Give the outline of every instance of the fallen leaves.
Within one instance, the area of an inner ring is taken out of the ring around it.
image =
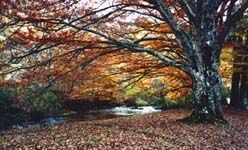
[[[190,112],[187,110],[179,109],[177,110],[171,110],[147,115],[139,116],[124,117],[105,120],[82,122],[73,122],[60,125],[29,128],[8,130],[0,133],[0,149],[6,150],[13,149],[248,149],[248,111],[235,112],[232,110],[226,110],[226,117],[230,123],[230,127],[225,127],[207,124],[200,124],[188,125],[176,120],[186,117]]]

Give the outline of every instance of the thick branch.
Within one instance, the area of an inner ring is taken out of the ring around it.
[[[102,33],[98,31],[93,30],[85,28],[81,28],[76,26],[72,24],[61,21],[61,23],[69,26],[78,30],[89,32],[101,37],[111,42],[113,42],[111,43],[120,47],[128,49],[129,51],[138,52],[145,52],[157,58],[166,63],[170,66],[176,67],[184,71],[189,71],[189,67],[181,63],[176,61],[177,60],[170,59],[169,57],[165,56],[159,52],[158,52],[155,50],[149,48],[141,47],[140,45],[132,43],[128,41],[120,41],[113,38]]]
[[[193,45],[192,43],[192,39],[190,38],[189,37],[187,33],[183,31],[179,24],[177,23],[173,17],[173,15],[169,9],[164,3],[162,0],[156,0],[155,2],[155,6],[156,6],[161,15],[164,19],[169,25],[172,29],[177,39],[177,41],[181,48],[183,48],[184,51],[183,52],[184,54],[187,58],[190,64],[192,65],[192,62],[191,57],[193,54],[192,49]]]

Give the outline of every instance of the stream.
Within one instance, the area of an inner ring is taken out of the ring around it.
[[[43,119],[38,121],[34,121],[26,122],[19,124],[13,126],[13,128],[17,128],[20,129],[26,127],[33,127],[46,126],[59,124],[76,121],[89,121],[94,120],[109,119],[119,117],[127,116],[140,115],[158,112],[162,110],[157,109],[152,106],[148,106],[138,107],[137,108],[131,107],[121,106],[119,107],[115,107],[108,109],[91,110],[84,113],[79,113],[71,114],[66,116],[56,117],[51,117]]]

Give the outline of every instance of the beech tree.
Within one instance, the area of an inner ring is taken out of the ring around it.
[[[217,119],[223,119],[223,115],[221,105],[221,98],[222,80],[219,71],[221,50],[227,38],[235,27],[237,22],[242,18],[248,6],[248,1],[228,0],[196,0],[192,1],[184,0],[159,0],[127,1],[120,1],[116,4],[109,5],[110,10],[104,15],[96,15],[92,24],[96,23],[100,27],[99,22],[107,23],[123,13],[131,12],[144,15],[147,20],[152,19],[167,23],[174,35],[179,46],[182,50],[181,53],[186,60],[187,63],[183,62],[164,54],[153,48],[142,46],[144,45],[138,43],[137,40],[127,38],[123,34],[121,40],[113,36],[117,31],[112,30],[112,36],[110,31],[105,30],[92,26],[86,28],[75,24],[76,20],[69,22],[63,22],[61,23],[79,30],[89,32],[101,37],[113,45],[135,52],[143,52],[153,56],[164,62],[169,66],[172,66],[185,72],[192,78],[193,82],[192,88],[193,90],[193,99],[194,107],[191,118],[196,119],[196,121],[204,120],[209,121]],[[92,9],[91,13],[95,14],[101,10],[96,11]],[[142,41],[150,36],[144,36]],[[117,15],[112,15],[118,11]],[[79,17],[78,21],[84,17]],[[106,7],[104,11],[108,10]]]
[[[58,10],[64,9],[63,13],[56,13],[52,15],[48,13],[44,15],[43,11],[47,12],[51,11],[51,5],[47,8],[41,9],[37,10],[39,15],[18,15],[16,20],[38,24],[39,30],[46,36],[35,38],[32,35],[32,40],[37,42],[28,45],[31,49],[23,51],[17,51],[20,53],[14,58],[19,60],[27,56],[31,56],[46,50],[59,52],[63,49],[72,49],[71,54],[85,51],[89,53],[90,49],[97,54],[96,57],[92,57],[84,63],[78,63],[77,67],[84,66],[100,56],[119,51],[127,51],[143,53],[154,57],[161,61],[168,67],[173,67],[179,69],[192,78],[193,101],[194,106],[191,117],[195,121],[212,121],[218,119],[223,119],[223,115],[221,105],[221,98],[222,80],[219,72],[220,60],[220,56],[223,46],[231,33],[235,28],[237,22],[243,17],[248,5],[248,1],[234,0],[134,0],[107,0],[87,2],[79,0],[78,5],[69,5],[71,0],[63,1],[46,1],[51,4],[60,3],[64,5]],[[86,34],[91,38],[82,38],[79,45],[68,48],[69,43],[75,42],[75,39]],[[33,28],[27,34],[33,34],[36,30]],[[70,8],[71,13],[67,13],[66,8]],[[54,57],[45,60],[50,62]],[[68,74],[72,69],[63,74]],[[161,25],[166,26],[161,29]],[[68,36],[64,36],[66,32]],[[24,11],[27,8],[23,7]]]
[[[247,17],[239,21],[238,26],[236,31],[233,35],[233,39],[238,43],[234,48],[233,51],[233,60],[234,58],[233,66],[232,83],[231,94],[231,98],[230,105],[235,108],[240,109],[246,109],[245,103],[245,99],[248,95],[248,84],[247,80],[248,70],[248,63],[247,65],[248,59],[248,40],[247,35],[248,37],[247,28]]]
[[[245,98],[247,94],[248,86],[247,82],[248,66],[247,68],[248,55],[247,46],[243,45],[242,45],[235,47],[234,51],[235,50],[236,52],[234,58],[233,72],[232,79],[231,98],[230,105],[235,108],[240,109],[244,109],[246,108],[245,103]]]

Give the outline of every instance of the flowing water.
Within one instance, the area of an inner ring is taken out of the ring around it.
[[[51,117],[43,119],[38,121],[26,122],[21,124],[15,125],[12,127],[15,128],[32,127],[48,125],[53,125],[65,123],[75,121],[86,121],[97,120],[114,118],[119,117],[136,115],[140,115],[157,112],[162,111],[158,109],[156,109],[152,106],[148,106],[138,107],[137,108],[133,107],[119,106],[121,107],[115,107],[108,109],[91,110],[87,112],[83,113],[79,113],[73,114],[67,116],[57,117]]]

